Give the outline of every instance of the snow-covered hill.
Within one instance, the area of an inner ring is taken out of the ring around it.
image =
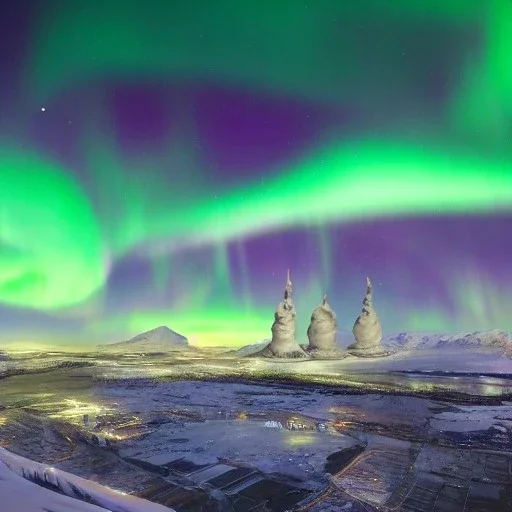
[[[141,353],[148,355],[171,352],[187,349],[189,348],[188,341],[186,337],[173,331],[165,326],[161,326],[152,330],[140,334],[129,340],[121,342],[98,346],[99,352],[104,352],[120,354]]]
[[[150,512],[174,512],[170,508],[135,497],[121,493],[63,471],[49,467],[14,454],[0,447],[0,510],[12,512]]]
[[[414,351],[426,349],[439,349],[460,347],[460,349],[481,348],[497,349],[503,351],[503,355],[512,357],[512,334],[506,331],[498,330],[494,330],[447,334],[437,333],[418,333],[404,332],[389,336],[383,340],[384,344],[391,349],[398,350]]]

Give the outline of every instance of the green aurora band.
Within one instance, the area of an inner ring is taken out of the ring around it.
[[[3,253],[0,293],[5,303],[45,310],[56,310],[82,302],[99,290],[107,276],[106,255],[116,253],[115,246],[121,239],[124,250],[132,250],[139,244],[165,241],[165,253],[177,252],[188,246],[215,245],[219,247],[215,262],[215,275],[224,286],[225,295],[229,295],[229,270],[223,244],[245,236],[293,226],[307,226],[329,222],[398,215],[407,215],[437,211],[441,213],[462,213],[467,211],[494,212],[498,208],[509,208],[512,203],[512,163],[498,164],[474,156],[449,154],[387,142],[370,140],[344,144],[342,148],[331,148],[290,169],[283,170],[263,186],[259,183],[216,199],[199,202],[177,217],[171,207],[161,218],[137,218],[137,229],[127,224],[130,218],[122,218],[118,230],[125,237],[116,241],[101,237],[102,230],[85,196],[66,176],[66,171],[35,156],[3,152],[0,156],[0,167],[11,171],[0,173],[4,182],[0,183],[2,211],[1,240],[14,251]],[[256,333],[258,324],[265,333],[269,320],[260,312],[248,311],[245,317],[246,327],[238,330]],[[176,317],[176,324],[188,327],[193,333],[202,332],[201,325],[191,329],[193,315],[186,319]],[[225,316],[218,312],[207,317],[210,326]],[[132,326],[148,322],[152,315],[143,315],[145,321],[130,320]],[[25,199],[34,195],[29,209]],[[226,315],[236,309],[227,304]],[[311,182],[312,171],[318,179]],[[204,296],[196,305],[206,302]],[[142,215],[143,209],[134,208]]]
[[[318,226],[325,280],[330,269],[328,236],[322,235],[322,224],[368,218],[438,213],[492,212],[512,206],[512,155],[503,158],[507,123],[512,114],[512,3],[507,0],[396,0],[389,2],[362,0],[340,8],[336,0],[319,0],[310,9],[285,7],[285,3],[228,0],[215,4],[199,0],[194,10],[173,8],[169,2],[158,2],[149,10],[143,2],[108,3],[80,0],[50,3],[40,12],[24,78],[26,89],[35,102],[49,102],[67,88],[105,77],[191,79],[203,77],[332,104],[343,96],[349,103],[375,107],[375,100],[364,88],[355,95],[353,84],[374,82],[372,67],[355,66],[350,30],[334,49],[328,36],[319,33],[329,9],[356,22],[371,14],[395,24],[406,16],[419,27],[433,22],[477,27],[484,41],[482,54],[469,56],[445,114],[452,132],[478,138],[487,150],[474,154],[451,148],[404,142],[399,136],[387,139],[366,138],[319,147],[301,161],[275,170],[274,179],[219,193],[217,199],[207,192],[208,184],[194,181],[174,186],[173,195],[180,196],[180,187],[193,186],[192,202],[181,204],[179,217],[168,203],[170,183],[126,181],[126,176],[138,176],[169,164],[169,156],[177,146],[155,158],[126,162],[99,120],[88,128],[82,141],[88,167],[99,186],[90,197],[70,178],[72,172],[40,154],[23,152],[5,140],[0,146],[0,300],[9,305],[59,313],[71,307],[99,300],[112,262],[137,249],[149,252],[155,263],[155,283],[174,270],[158,254],[177,253],[191,246],[215,245],[214,277],[226,298],[223,310],[206,309],[212,284],[190,281],[193,292],[172,312],[135,312],[130,318],[93,321],[92,330],[114,332],[121,323],[135,333],[164,322],[207,344],[238,344],[265,338],[269,328],[269,311],[257,310],[247,301],[244,316],[235,305],[225,245],[248,236],[296,226]],[[464,319],[448,319],[434,309],[410,314],[409,327],[420,327],[421,317],[440,330]],[[477,298],[487,283],[467,294],[462,280],[455,294],[476,317],[490,318]],[[405,90],[395,66],[382,69],[383,87],[398,96]],[[331,74],[334,58],[346,76],[347,90],[341,90]],[[237,340],[222,328],[236,316]],[[389,61],[403,42],[389,40]],[[313,282],[309,294],[319,297],[320,285]],[[232,43],[243,36],[252,46]],[[185,160],[193,151],[184,149],[181,154]]]
[[[468,56],[463,76],[448,113],[456,129],[465,132],[482,131],[482,136],[501,137],[500,129],[512,113],[512,67],[509,62],[512,51],[512,3],[508,0],[394,0],[389,2],[370,0],[340,3],[336,0],[319,0],[311,4],[298,6],[287,2],[222,0],[213,4],[207,0],[197,0],[193,10],[181,8],[163,0],[154,1],[150,10],[143,1],[111,3],[86,0],[47,3],[40,14],[32,46],[32,64],[28,66],[25,80],[31,95],[39,101],[46,101],[71,85],[107,76],[156,77],[195,79],[201,77],[224,80],[239,85],[263,88],[320,101],[336,101],[341,97],[353,104],[358,103],[376,107],[364,85],[377,80],[389,95],[401,96],[407,86],[400,78],[396,59],[406,44],[404,38],[410,31],[409,25],[419,28],[432,25],[453,27],[472,26],[481,34],[484,47],[483,52]],[[338,31],[334,41],[328,29],[329,22],[339,17],[351,22],[346,27],[371,24],[373,20],[385,20],[389,33],[380,31],[375,48],[369,40],[364,41],[366,50],[359,60],[368,62],[367,66],[355,65],[357,34],[347,28]],[[372,65],[371,57],[391,64],[386,67]],[[232,43],[241,39],[248,44]]]
[[[88,199],[68,174],[55,164],[40,156],[23,151],[7,150],[4,145],[0,152],[0,253],[0,294],[2,302],[11,305],[46,310],[52,310],[80,304],[103,286],[106,273],[103,245],[100,229]]]

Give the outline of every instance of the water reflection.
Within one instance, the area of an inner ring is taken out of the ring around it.
[[[364,374],[364,380],[373,385],[392,385],[421,392],[424,391],[433,392],[437,391],[442,392],[454,392],[471,395],[486,396],[498,396],[512,394],[512,379],[508,378],[491,377],[472,375],[438,375],[418,372],[416,373]]]

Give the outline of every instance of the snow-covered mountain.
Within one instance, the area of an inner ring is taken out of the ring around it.
[[[386,346],[394,350],[407,350],[437,349],[459,347],[462,349],[467,348],[491,348],[503,351],[503,355],[512,357],[512,334],[506,331],[495,329],[495,330],[458,333],[449,334],[435,333],[420,333],[402,332],[385,338],[383,342]]]
[[[98,346],[98,350],[102,352],[125,354],[133,353],[156,354],[177,351],[189,348],[188,341],[186,337],[173,331],[165,326],[161,326],[152,330],[140,334],[129,340],[121,342]]]
[[[14,454],[0,447],[0,509],[11,512],[153,512],[173,512],[173,509],[113,490],[63,471],[49,467]]]
[[[0,350],[0,361],[3,361],[8,360],[8,355],[6,351],[1,349]]]

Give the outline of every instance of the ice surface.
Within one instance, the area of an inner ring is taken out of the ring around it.
[[[453,405],[449,412],[435,402],[427,399],[407,396],[359,395],[329,395],[317,390],[303,390],[283,389],[273,385],[261,386],[242,384],[187,382],[161,383],[155,386],[127,388],[119,381],[102,389],[104,396],[121,404],[124,410],[143,414],[156,409],[166,411],[185,408],[208,418],[205,423],[171,423],[163,425],[156,431],[141,440],[125,442],[121,454],[130,457],[142,456],[147,460],[162,463],[196,453],[203,460],[208,457],[241,461],[268,473],[278,472],[303,478],[321,473],[326,457],[332,453],[365,440],[373,448],[382,448],[379,443],[385,445],[388,450],[400,445],[402,441],[370,435],[356,435],[357,439],[342,433],[335,436],[317,431],[293,431],[265,428],[266,422],[273,421],[283,424],[293,415],[310,418],[313,422],[341,421],[349,424],[362,423],[389,425],[389,430],[406,428],[424,435],[427,429],[435,439],[442,432],[475,432],[498,427],[512,429],[512,405],[470,407]],[[226,418],[226,410],[257,414],[253,420],[240,421]],[[173,444],[172,439],[185,439],[185,443]]]
[[[361,460],[349,471],[337,475],[329,470],[341,487],[350,488],[359,499],[380,503],[399,491],[407,493],[412,483],[400,477],[414,465],[415,445],[435,443],[435,458],[446,451],[446,460],[459,472],[458,452],[469,445],[492,450],[507,450],[512,429],[512,403],[476,398],[471,402],[461,399],[445,401],[441,393],[420,397],[383,394],[377,389],[358,395],[323,386],[309,386],[308,376],[334,376],[342,385],[345,380],[367,383],[394,383],[393,379],[410,379],[412,389],[422,390],[433,382],[448,380],[461,391],[467,381],[479,384],[478,395],[492,395],[497,381],[508,383],[507,377],[465,376],[437,376],[428,372],[441,370],[510,373],[512,361],[503,356],[503,348],[492,343],[446,343],[429,345],[418,335],[420,348],[401,349],[412,341],[397,339],[397,353],[387,358],[363,359],[352,357],[337,361],[287,361],[237,357],[232,353],[211,358],[187,360],[183,368],[206,368],[215,375],[227,374],[234,369],[237,382],[201,381],[202,372],[194,381],[163,380],[150,378],[156,366],[159,372],[169,360],[179,362],[168,366],[166,371],[177,372],[182,358],[138,358],[136,363],[100,360],[99,366],[55,372],[52,379],[59,374],[67,399],[71,383],[77,376],[113,374],[114,380],[94,380],[93,393],[86,403],[102,404],[104,430],[119,428],[119,439],[114,442],[116,456],[129,458],[129,464],[139,468],[132,460],[161,466],[182,458],[199,466],[219,464],[209,472],[224,471],[227,467],[243,465],[313,490],[322,489],[325,484],[326,457],[364,445],[370,457]],[[76,497],[76,489],[90,495],[97,484],[60,472],[38,469],[35,476],[41,481],[45,477]],[[11,450],[51,464],[56,458],[36,457],[40,442],[36,436],[30,445],[22,435],[8,444]],[[77,460],[54,463],[59,467],[93,480],[105,477],[105,473],[98,473],[96,464],[79,473]],[[273,382],[269,369],[304,377],[304,385],[287,385]],[[140,426],[151,425],[142,437],[123,436],[123,424],[132,419]],[[95,500],[103,508],[44,507],[57,512],[68,510],[135,510],[129,507],[114,508],[110,502]],[[127,483],[126,473],[120,472],[109,482],[112,487],[130,492],[137,490]],[[43,374],[25,377],[28,391],[41,384],[50,376]],[[244,382],[244,377],[254,370],[267,379],[259,384]],[[287,430],[288,420],[308,424],[308,430]],[[123,378],[132,366],[145,378],[138,380]],[[16,385],[24,376],[1,380],[5,384],[12,383],[15,394],[20,392]],[[425,372],[421,375],[396,373],[401,369]],[[9,403],[6,386],[2,391],[2,401]],[[16,413],[7,409],[10,415],[7,429]],[[0,464],[6,457],[5,452],[0,452]],[[429,462],[425,459],[425,475],[429,470]],[[46,467],[26,461],[30,467]],[[2,492],[2,475],[0,471],[0,496]],[[166,510],[147,507],[141,510]],[[342,501],[333,510],[341,510]],[[281,424],[284,428],[267,428]],[[82,409],[76,408],[81,420]],[[144,476],[145,485],[152,481]]]
[[[442,412],[432,419],[430,424],[434,429],[440,430],[458,432],[469,432],[487,430],[492,427],[500,431],[507,430],[507,426],[512,432],[512,408],[504,406],[490,407],[485,407],[459,406],[457,411]]]
[[[54,512],[67,512],[71,511],[98,512],[102,511],[119,512],[168,512],[172,509],[132,496],[119,492],[60,470],[46,466],[14,454],[5,449],[0,447],[0,494],[3,508],[7,502],[11,507],[1,509],[19,512],[41,512],[50,510]],[[55,488],[58,492],[47,489],[31,481],[31,480],[43,483]],[[80,501],[74,497],[87,498],[99,506]]]

